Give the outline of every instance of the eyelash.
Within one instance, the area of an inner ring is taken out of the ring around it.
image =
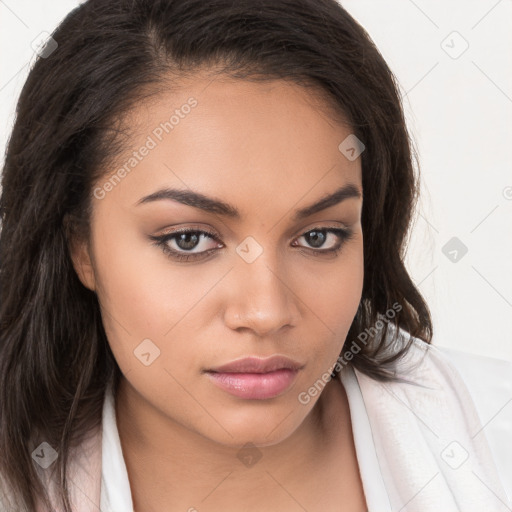
[[[168,247],[167,241],[174,239],[177,235],[184,234],[193,234],[206,235],[217,242],[221,243],[213,232],[201,229],[196,229],[184,228],[164,235],[156,236],[153,235],[149,237],[153,241],[155,245],[161,248],[166,255],[173,259],[180,261],[188,261],[202,259],[217,249],[211,249],[197,253],[182,253]],[[338,255],[345,243],[353,238],[354,233],[350,228],[328,227],[322,227],[308,230],[298,237],[299,238],[313,232],[322,232],[335,234],[339,238],[340,242],[334,247],[330,249],[317,249],[305,247],[300,248],[312,251],[315,256],[334,255]]]

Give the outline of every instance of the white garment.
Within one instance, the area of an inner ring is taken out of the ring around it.
[[[406,366],[403,374],[424,387],[403,383],[380,383],[347,366],[342,369],[339,376],[348,396],[356,453],[369,512],[504,512],[512,510],[512,363],[430,346],[426,352],[424,342],[419,341],[411,346],[409,363],[414,361],[415,367]],[[108,388],[103,410],[101,512],[134,512],[128,477],[116,424],[114,397]]]

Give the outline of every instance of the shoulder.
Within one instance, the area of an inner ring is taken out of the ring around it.
[[[431,376],[441,377],[444,385],[453,384],[453,392],[462,398],[471,398],[471,404],[475,406],[483,428],[490,433],[496,433],[506,430],[510,432],[512,428],[512,362],[474,354],[435,345],[428,345],[417,339],[410,349],[415,352],[428,352],[428,360],[427,369]],[[512,442],[506,444],[512,446]]]
[[[474,397],[482,408],[486,405],[482,401],[482,396],[488,396],[491,394],[497,398],[502,397],[512,401],[512,361],[507,361],[486,356],[477,355],[436,345],[434,349],[441,355],[443,359],[451,364],[462,377]]]
[[[429,345],[414,337],[413,342],[408,353],[398,365],[397,376],[423,387],[446,392],[448,390],[467,409],[474,407],[487,436],[512,430],[512,362],[469,353],[436,345]],[[512,447],[512,442],[506,442],[507,447]]]
[[[394,364],[395,381],[387,382],[377,381],[355,370],[369,420],[378,455],[388,477],[393,480],[387,488],[396,489],[402,499],[426,482],[428,475],[443,475],[421,492],[421,499],[426,503],[453,499],[468,506],[460,510],[487,510],[497,497],[504,504],[512,498],[512,444],[509,439],[512,428],[512,365],[507,362],[432,346],[405,333],[398,342],[411,341],[409,349]]]
[[[511,438],[512,426],[512,362],[468,353],[443,347],[436,347],[435,349],[439,355],[439,360],[448,365],[460,375],[469,392],[481,423],[481,434],[485,435],[508,495],[512,497],[512,442]]]
[[[446,363],[451,364],[462,377],[479,409],[483,411],[488,410],[493,403],[498,403],[504,407],[504,417],[510,418],[512,407],[506,407],[507,402],[512,404],[512,361],[508,361],[469,353],[440,346],[432,347]]]
[[[433,388],[448,390],[456,398],[462,414],[469,418],[474,410],[477,420],[471,428],[471,437],[475,439],[486,440],[502,484],[509,497],[512,498],[512,442],[510,434],[512,430],[512,362],[469,353],[436,345],[428,345],[416,338],[411,348],[411,360],[422,361],[417,370],[411,372],[413,378]]]

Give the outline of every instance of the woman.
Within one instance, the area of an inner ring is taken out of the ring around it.
[[[410,145],[394,77],[366,33],[334,0],[113,0],[89,0],[73,10],[55,31],[23,87],[3,172],[1,254],[1,470],[5,510],[121,511],[316,510],[376,511],[507,510],[508,498],[473,397],[447,356],[431,346],[432,324],[428,308],[402,263],[406,236],[418,192]],[[500,377],[510,369],[492,364],[484,377],[501,401],[508,392]]]

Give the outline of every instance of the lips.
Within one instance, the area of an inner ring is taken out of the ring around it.
[[[274,398],[286,392],[294,382],[298,373],[304,366],[289,358],[278,354],[268,358],[248,357],[231,362],[205,371],[211,382],[228,393],[241,399],[262,400]]]
[[[290,370],[298,370],[304,366],[290,358],[279,355],[275,355],[268,358],[248,357],[236,360],[220,366],[209,369],[207,372],[224,373],[253,373],[257,374],[273,372],[277,370],[285,369]]]

